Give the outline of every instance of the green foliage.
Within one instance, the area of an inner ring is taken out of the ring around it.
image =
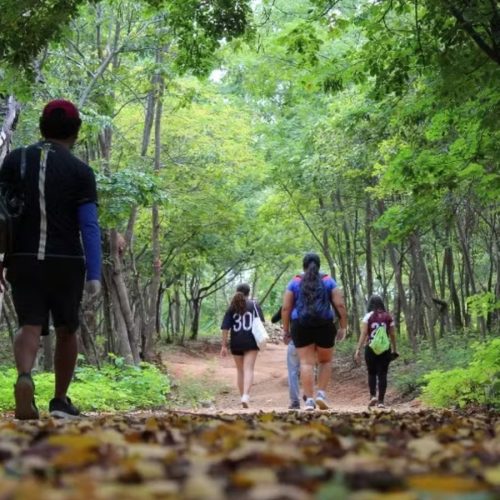
[[[0,61],[6,61],[19,68],[19,71],[30,71],[33,60],[48,42],[56,39],[60,36],[70,20],[77,14],[79,5],[83,4],[86,0],[25,0],[17,2],[8,2],[4,0],[0,4],[0,9],[2,13],[0,25]]]
[[[500,405],[500,337],[484,343],[476,343],[472,346],[473,356],[471,362],[464,368],[456,368],[452,370],[435,370],[425,376],[426,385],[423,391],[423,398],[426,403],[436,407],[450,407],[457,406],[461,408],[471,404],[487,405],[499,409]]]
[[[398,350],[401,357],[391,365],[391,378],[399,393],[406,396],[407,395],[415,396],[419,394],[426,382],[425,378],[427,374],[433,370],[438,366],[443,370],[449,370],[465,367],[472,358],[471,344],[476,341],[475,337],[470,337],[457,333],[438,340],[438,344],[436,352],[432,349],[428,342],[423,341],[417,353],[413,352],[407,343],[398,342]]]
[[[84,411],[100,411],[146,409],[152,409],[162,407],[168,403],[166,397],[170,390],[170,382],[168,377],[152,364],[142,363],[138,366],[130,366],[123,364],[121,358],[112,357],[113,362],[107,363],[99,370],[94,367],[86,365],[77,367],[73,382],[70,388],[70,395],[77,406]],[[13,385],[17,377],[15,368],[5,368],[0,371],[0,411],[12,411],[14,406],[13,395]],[[54,373],[40,373],[34,375],[37,403],[40,409],[47,410],[49,401],[53,397],[54,385]]]
[[[224,391],[224,387],[212,380],[210,384],[205,383],[210,377],[209,373],[203,378],[192,376],[183,377],[180,384],[175,386],[170,402],[170,406],[181,407],[197,408],[211,404],[214,402],[216,395]]]
[[[487,318],[488,315],[500,309],[500,300],[496,300],[494,293],[490,292],[486,292],[474,295],[467,298],[467,303],[468,309],[471,315],[475,317]]]

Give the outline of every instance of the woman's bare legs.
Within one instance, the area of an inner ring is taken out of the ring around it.
[[[236,366],[237,372],[237,384],[239,391],[241,397],[243,395],[244,383],[244,366],[243,362],[244,360],[244,356],[240,355],[233,355],[233,358]]]
[[[251,386],[253,385],[254,375],[254,368],[258,352],[258,350],[251,350],[253,351],[248,351],[244,353],[243,360],[244,373],[243,394],[249,394]]]
[[[300,361],[300,375],[303,392],[307,398],[313,398],[314,390],[314,367],[316,360],[315,344],[312,344],[307,346],[298,348],[297,349]]]
[[[318,390],[325,391],[330,381],[331,377],[332,370],[333,348],[328,348],[316,347],[317,358],[318,364]]]

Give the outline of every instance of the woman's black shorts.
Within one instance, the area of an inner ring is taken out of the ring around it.
[[[324,325],[313,327],[301,325],[297,320],[292,320],[291,325],[291,335],[296,348],[305,347],[314,344],[319,347],[324,348],[330,348],[334,346],[336,333],[336,328],[333,322],[329,322]]]

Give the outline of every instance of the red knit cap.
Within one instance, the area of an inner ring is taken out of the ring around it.
[[[67,118],[80,118],[78,108],[71,102],[67,100],[61,99],[57,99],[49,102],[43,109],[42,116],[46,118],[50,116],[52,112],[56,109],[61,109],[64,111]]]

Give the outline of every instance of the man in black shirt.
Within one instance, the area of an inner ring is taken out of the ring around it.
[[[70,150],[76,141],[81,123],[77,108],[70,101],[56,100],[47,104],[40,119],[40,129],[44,140],[25,148],[26,168],[24,178],[19,177],[22,149],[15,150],[5,158],[0,174],[0,182],[17,186],[23,194],[24,202],[23,212],[14,229],[13,249],[5,258],[0,270],[0,281],[4,286],[3,267],[7,268],[7,279],[12,287],[12,294],[20,328],[14,342],[14,354],[19,375],[14,390],[16,407],[15,416],[20,419],[39,418],[34,398],[35,389],[31,376],[31,372],[39,345],[41,334],[47,334],[50,313],[56,332],[56,344],[54,360],[55,374],[55,394],[49,405],[50,414],[57,417],[77,416],[79,412],[66,395],[75,367],[78,350],[76,332],[79,326],[79,309],[86,275],[86,289],[89,294],[97,293],[100,288],[100,234],[97,218],[97,199],[95,178],[91,168],[71,154]]]

